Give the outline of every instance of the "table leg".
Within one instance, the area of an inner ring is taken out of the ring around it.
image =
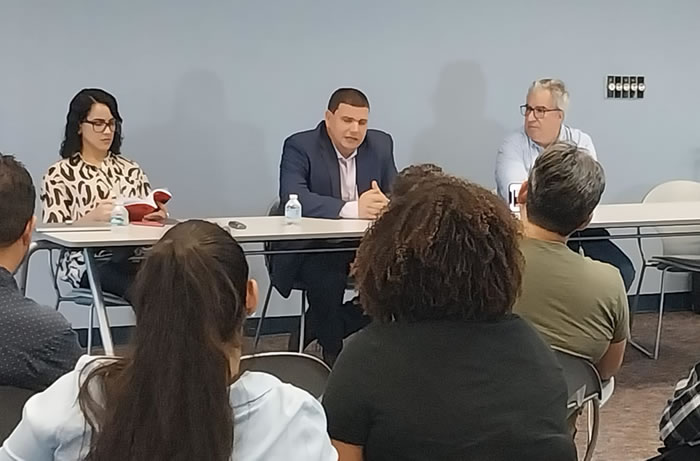
[[[113,356],[114,352],[113,343],[100,280],[94,256],[94,251],[86,247],[83,251],[89,283],[95,310],[98,320],[99,330],[104,350],[106,355]],[[92,328],[91,324],[88,328]]]

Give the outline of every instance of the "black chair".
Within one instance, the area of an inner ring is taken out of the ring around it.
[[[316,398],[320,400],[325,390],[326,384],[331,370],[322,360],[310,355],[291,352],[272,352],[244,356],[241,358],[240,371],[256,371],[265,372],[275,376],[283,382],[291,384],[308,392]]]
[[[555,355],[563,369],[569,397],[567,403],[567,416],[570,417],[588,406],[588,424],[586,453],[583,459],[587,461],[591,459],[597,443],[599,429],[600,409],[603,396],[603,384],[596,368],[589,360],[575,355],[568,351],[553,347]]]
[[[0,386],[0,444],[10,435],[21,419],[24,405],[29,398],[36,393],[35,391],[7,386]]]

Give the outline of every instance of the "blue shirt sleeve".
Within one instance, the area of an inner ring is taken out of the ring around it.
[[[509,185],[513,183],[521,183],[527,179],[528,175],[528,171],[525,162],[525,156],[527,153],[527,140],[519,133],[515,133],[506,138],[498,151],[496,162],[495,176],[498,194],[506,201],[508,198],[508,193]]]

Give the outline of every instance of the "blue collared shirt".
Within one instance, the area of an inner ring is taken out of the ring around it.
[[[507,201],[509,185],[515,183],[519,184],[526,180],[530,170],[535,160],[544,149],[528,137],[522,128],[520,131],[513,133],[507,137],[499,149],[496,162],[495,176],[498,194]],[[597,159],[596,152],[591,137],[587,134],[577,129],[562,124],[559,140],[575,144],[579,147],[587,150],[593,158]]]

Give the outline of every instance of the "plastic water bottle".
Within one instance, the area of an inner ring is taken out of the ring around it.
[[[298,194],[289,194],[289,200],[285,206],[285,220],[286,224],[300,224],[302,216],[302,206],[298,199]]]
[[[127,226],[129,223],[129,214],[124,204],[124,199],[121,193],[119,185],[115,185],[115,189],[113,193],[115,197],[115,204],[110,217],[110,222],[111,226]]]

